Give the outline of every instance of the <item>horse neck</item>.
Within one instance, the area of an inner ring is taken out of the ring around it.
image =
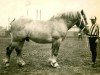
[[[68,30],[74,26],[76,22],[68,21],[64,23],[66,24],[66,25],[68,29]]]
[[[74,26],[76,24],[67,24],[68,30]]]

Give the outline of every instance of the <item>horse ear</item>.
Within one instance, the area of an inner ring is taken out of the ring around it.
[[[81,13],[83,16],[84,14],[84,12],[82,8]]]

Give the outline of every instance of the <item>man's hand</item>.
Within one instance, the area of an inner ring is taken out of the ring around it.
[[[99,43],[99,39],[96,39],[95,43]]]

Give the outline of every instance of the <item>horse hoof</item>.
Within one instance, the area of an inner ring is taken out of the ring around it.
[[[57,61],[52,61],[52,59],[49,59],[48,61],[51,66],[55,68],[60,68],[60,67]]]
[[[18,63],[19,66],[21,67],[25,66],[25,64]]]
[[[4,65],[5,63],[5,67],[6,67],[10,66],[9,62],[7,58],[6,58],[4,59],[3,60]]]
[[[51,62],[51,66],[55,68],[60,68],[59,64],[56,62]]]
[[[8,63],[6,63],[5,66],[8,67],[11,65]]]
[[[8,63],[8,59],[6,57],[4,60],[3,58],[3,63]]]
[[[24,62],[18,62],[18,65],[22,67],[26,65],[27,64],[23,61]]]

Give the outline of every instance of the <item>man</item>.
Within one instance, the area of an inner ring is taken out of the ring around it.
[[[92,51],[92,60],[93,64],[95,64],[97,53],[96,49],[99,37],[99,27],[96,22],[97,18],[95,17],[93,17],[90,19],[92,24],[90,28],[89,42],[91,53]]]

